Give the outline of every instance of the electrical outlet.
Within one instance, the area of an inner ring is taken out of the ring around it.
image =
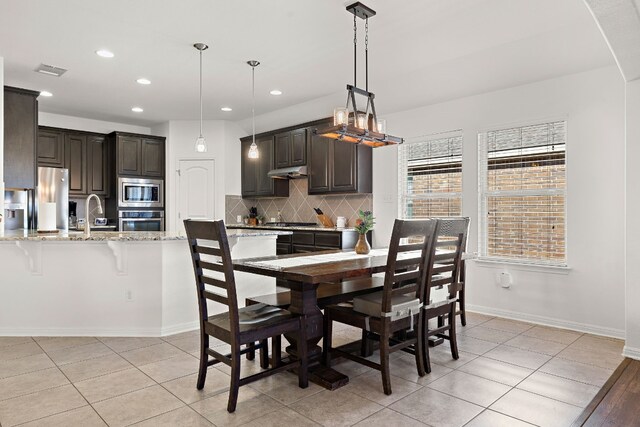
[[[126,290],[125,293],[125,299],[130,302],[134,300],[133,290]]]
[[[502,288],[510,288],[513,282],[512,276],[509,272],[503,271],[505,272],[499,272],[497,280],[499,285],[500,284]]]

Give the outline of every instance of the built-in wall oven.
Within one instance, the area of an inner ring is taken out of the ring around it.
[[[164,181],[156,179],[119,177],[118,180],[118,208],[164,208]]]
[[[118,212],[119,220],[119,231],[165,231],[164,214],[164,210],[121,210]]]

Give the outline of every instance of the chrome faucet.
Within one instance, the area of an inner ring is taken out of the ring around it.
[[[96,194],[91,194],[86,198],[85,207],[85,222],[84,237],[90,237],[90,232],[89,209],[91,198],[95,198],[97,202],[98,213],[103,215],[103,211],[100,199]]]

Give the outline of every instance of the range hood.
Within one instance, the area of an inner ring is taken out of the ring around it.
[[[275,169],[268,172],[268,177],[276,179],[288,179],[305,178],[307,175],[307,166],[297,166],[285,168]]]

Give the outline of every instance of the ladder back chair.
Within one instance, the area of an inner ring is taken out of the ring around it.
[[[448,246],[442,241],[453,240],[457,239],[462,233],[462,255],[466,252],[467,242],[470,223],[469,217],[443,217],[438,219],[440,223],[439,232],[439,247],[444,247]],[[461,288],[458,294],[457,302],[459,307],[455,314],[460,316],[462,326],[466,326],[466,316],[465,299],[466,287],[465,283],[466,275],[466,266],[464,258],[465,257],[461,256],[458,271],[458,278]]]
[[[300,341],[304,340],[303,332],[305,327],[304,317],[293,314],[285,310],[263,304],[258,304],[248,307],[238,308],[235,278],[224,221],[203,221],[185,220],[184,224],[192,257],[197,293],[201,339],[200,363],[197,387],[200,391],[204,387],[208,367],[221,362],[231,366],[231,381],[227,411],[235,412],[239,387],[275,373],[298,367],[299,386],[304,388],[308,387],[306,346],[301,346],[298,359],[243,378],[240,377],[240,356],[248,351],[240,349],[242,345],[259,342],[263,363],[268,357],[267,339],[287,333],[299,333]],[[224,355],[209,347],[210,336],[228,343],[231,347],[231,354]],[[212,301],[228,306],[228,311],[209,316],[207,302]],[[265,368],[266,362],[261,366]]]
[[[396,219],[392,234],[384,277],[373,277],[357,279],[359,281],[380,282],[383,290],[354,298],[353,302],[326,306],[324,317],[323,359],[326,366],[330,366],[332,353],[349,359],[381,371],[384,393],[388,395],[392,392],[390,383],[389,362],[390,353],[412,346],[416,349],[415,353],[417,370],[420,376],[425,376],[424,359],[422,341],[423,337],[422,304],[425,293],[426,275],[425,267],[434,256],[437,227],[437,220],[402,220]],[[331,348],[332,332],[332,324],[335,321],[360,328],[380,341],[380,364],[366,359],[363,354],[356,354],[347,350],[352,348],[352,343],[336,348]],[[400,331],[411,331],[417,329],[416,333],[399,340],[392,338]]]
[[[425,335],[422,341],[423,348],[424,362],[427,373],[431,372],[429,353],[429,337],[434,336],[449,340],[451,349],[452,357],[457,360],[459,358],[456,333],[456,305],[464,288],[464,283],[460,281],[461,258],[464,250],[465,240],[469,222],[469,218],[444,218],[438,220],[438,232],[434,246],[437,251],[431,263],[427,266],[427,282],[424,288],[423,327]],[[437,327],[430,330],[429,319],[437,319]]]

